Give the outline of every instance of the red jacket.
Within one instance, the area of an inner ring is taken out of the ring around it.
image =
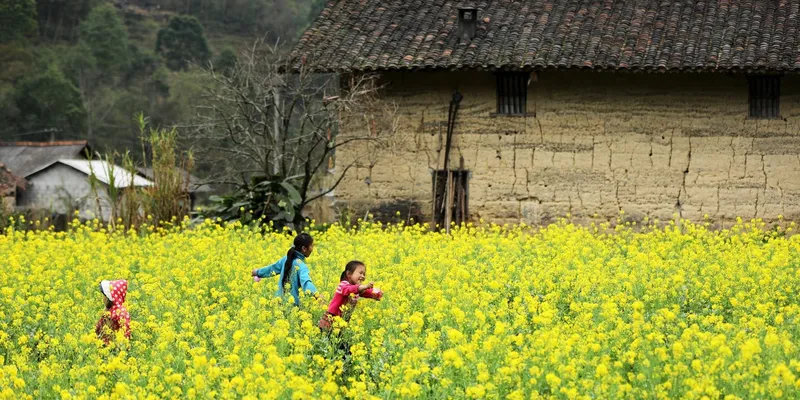
[[[131,332],[130,325],[130,316],[123,304],[127,293],[127,280],[116,280],[114,281],[105,281],[101,282],[101,288],[104,294],[113,303],[112,307],[105,311],[96,324],[95,331],[99,338],[107,344],[111,341],[115,332],[124,327],[124,334],[126,338],[130,339]]]
[[[333,316],[341,316],[342,312],[342,307],[347,303],[355,307],[360,297],[375,299],[377,300],[382,298],[383,294],[380,289],[374,288],[368,289],[359,294],[359,284],[352,284],[347,281],[341,281],[330,303],[326,314],[320,322],[320,327],[326,329],[330,327],[330,322]]]

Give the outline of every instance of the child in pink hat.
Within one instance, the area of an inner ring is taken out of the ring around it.
[[[100,291],[104,294],[105,307],[105,311],[96,325],[95,331],[99,338],[107,345],[113,339],[114,333],[124,327],[124,336],[130,340],[130,316],[124,305],[123,306],[126,297],[128,284],[126,280],[104,280],[100,282]]]

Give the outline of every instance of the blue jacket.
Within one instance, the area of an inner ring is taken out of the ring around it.
[[[309,275],[309,270],[305,262],[305,256],[301,253],[296,251],[296,257],[293,262],[292,269],[289,271],[290,275],[289,282],[291,286],[291,294],[294,298],[295,304],[299,306],[299,288],[312,294],[317,294],[317,289],[313,284]],[[276,296],[280,297],[284,296],[282,281],[283,281],[283,271],[287,256],[285,256],[271,265],[258,269],[256,273],[258,277],[263,278],[279,275],[278,288]]]

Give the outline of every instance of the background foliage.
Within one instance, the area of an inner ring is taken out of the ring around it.
[[[135,113],[142,112],[150,116],[152,125],[168,127],[177,126],[191,119],[194,110],[192,102],[205,87],[197,82],[198,68],[211,60],[223,70],[235,64],[236,55],[256,38],[265,38],[269,42],[293,42],[325,3],[321,0],[138,0],[124,2],[104,0],[2,0],[0,4],[0,141],[89,139],[99,151],[131,151],[140,157],[141,145],[138,139],[138,127],[131,121]]]

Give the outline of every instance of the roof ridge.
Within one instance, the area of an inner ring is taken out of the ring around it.
[[[800,24],[800,0],[773,2],[746,1],[696,2],[669,0],[539,0],[513,1],[485,0],[475,2],[479,11],[476,37],[470,42],[458,41],[457,8],[463,4],[449,0],[331,0],[325,7],[291,52],[287,62],[290,70],[308,69],[317,72],[447,69],[520,69],[535,70],[574,69],[604,71],[660,72],[800,72],[800,36],[794,34]]]
[[[17,146],[38,147],[65,146],[88,145],[88,140],[78,140],[76,141],[64,141],[42,142],[29,141],[7,142],[0,142],[0,146],[7,147]]]

